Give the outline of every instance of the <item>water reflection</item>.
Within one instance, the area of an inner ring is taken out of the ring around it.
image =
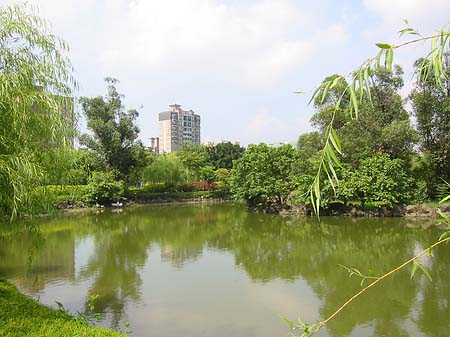
[[[81,303],[74,302],[74,310],[87,310],[87,300],[90,294],[99,294],[95,310],[107,314],[106,324],[117,328],[130,319],[136,335],[143,336],[158,332],[162,335],[206,336],[211,334],[207,326],[218,336],[257,336],[284,335],[286,328],[277,322],[261,319],[265,315],[277,321],[276,314],[303,315],[307,320],[327,317],[352,294],[360,288],[359,280],[350,277],[338,264],[357,268],[372,275],[381,275],[436,239],[437,229],[421,230],[421,224],[401,219],[371,219],[325,218],[319,224],[315,218],[298,218],[249,213],[241,205],[223,205],[144,207],[115,214],[108,212],[95,215],[63,217],[39,223],[45,243],[36,245],[36,236],[30,233],[0,238],[0,275],[12,280],[26,292],[47,294],[54,284],[78,293]],[[433,284],[419,276],[411,280],[408,272],[400,273],[367,293],[362,300],[358,300],[329,325],[323,336],[449,336],[450,288],[447,281],[450,276],[448,246],[436,250],[434,259],[429,262]],[[168,327],[167,320],[178,313],[183,317],[190,317],[188,322]],[[29,270],[25,267],[30,253],[34,261]],[[227,317],[221,324],[218,314]],[[271,305],[261,305],[264,298]],[[55,298],[49,302],[56,300],[64,302],[64,298]]]

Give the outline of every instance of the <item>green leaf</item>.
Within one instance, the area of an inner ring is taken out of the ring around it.
[[[417,262],[416,263],[416,264],[427,277],[431,282],[432,280],[432,279],[428,271],[421,263]]]
[[[339,137],[336,132],[332,127],[330,130],[330,139],[334,147],[338,153],[342,155],[342,148],[341,143]]]
[[[279,315],[279,318],[288,325],[291,330],[293,330],[293,329],[295,325],[296,324],[292,321],[288,319],[282,315]]]
[[[318,86],[313,93],[307,105],[309,106],[314,100],[320,90],[323,86],[323,84],[322,84]]]
[[[450,195],[447,195],[447,196],[443,198],[443,199],[439,201],[439,203],[443,203],[450,199]]]
[[[450,224],[450,219],[447,214],[443,212],[438,209],[437,212],[445,221],[446,223]]]
[[[339,159],[337,157],[331,146],[327,145],[329,146],[326,146],[326,151],[328,155],[329,153],[329,155],[333,161],[339,165],[340,165]]]
[[[417,269],[417,265],[416,261],[414,261],[411,271],[410,278],[411,276],[411,280],[412,279]]]
[[[339,182],[339,179],[338,179],[335,171],[333,166],[331,162],[328,163],[331,173],[332,171],[332,174],[336,182]]]
[[[445,239],[450,238],[450,230],[448,231],[444,231],[446,232],[442,233],[438,240],[440,241]]]
[[[353,85],[350,85],[349,88],[351,103],[351,107],[354,112],[355,112],[355,117],[358,118],[358,103],[357,99]]]
[[[386,51],[386,68],[390,71],[392,71],[393,61],[393,49],[391,48],[387,50]]]
[[[385,43],[376,43],[376,46],[380,48],[381,49],[390,49],[393,47],[389,44]]]

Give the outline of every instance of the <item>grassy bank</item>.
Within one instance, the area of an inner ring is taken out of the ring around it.
[[[14,286],[3,280],[0,280],[0,336],[11,337],[23,336],[40,337],[61,337],[72,336],[83,337],[87,336],[104,337],[122,337],[126,336],[118,332],[100,327],[93,327],[88,325],[81,320],[77,320],[60,310],[55,310],[41,304],[21,293]]]

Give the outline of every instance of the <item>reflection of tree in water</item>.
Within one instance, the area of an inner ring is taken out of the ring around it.
[[[421,308],[417,322],[422,331],[430,337],[445,337],[450,336],[450,286],[449,282],[450,278],[450,267],[449,250],[448,245],[435,248],[433,252],[434,257],[429,269],[433,282],[430,282],[424,278],[425,283],[422,292],[419,297],[419,304]]]
[[[48,237],[41,234],[34,225],[34,223],[27,223],[27,228],[32,228],[32,231],[22,227],[16,235],[0,238],[0,276],[9,278],[18,286],[30,293],[37,293],[41,291],[45,288],[47,282],[55,278],[73,280],[74,278],[74,259],[75,241],[73,233],[69,230],[61,231],[57,231]]]
[[[204,248],[229,251],[233,253],[236,265],[245,270],[252,280],[265,283],[278,278],[292,283],[300,277],[306,281],[321,301],[320,316],[325,317],[329,315],[356,291],[360,289],[359,280],[352,278],[338,264],[354,267],[374,275],[379,275],[413,255],[415,249],[425,246],[437,237],[436,231],[426,231],[408,230],[401,226],[398,219],[376,219],[324,218],[320,224],[313,218],[298,218],[249,213],[239,205],[227,205],[195,207],[190,206],[144,207],[114,215],[108,212],[95,216],[86,216],[56,223],[43,230],[47,241],[38,255],[43,257],[40,272],[35,274],[48,278],[63,274],[74,279],[73,254],[75,238],[90,237],[94,243],[94,249],[87,266],[80,274],[80,279],[92,279],[92,285],[88,293],[100,295],[95,304],[95,311],[111,313],[113,326],[118,327],[124,316],[126,303],[139,301],[142,282],[140,272],[147,260],[147,253],[152,245],[160,247],[161,261],[170,263],[174,268],[182,269],[185,263],[197,260],[202,256]],[[419,301],[422,310],[418,318],[418,326],[431,337],[446,336],[449,314],[450,289],[445,281],[449,279],[449,268],[448,247],[436,252],[436,263],[431,264],[434,282],[421,285],[421,277],[410,280],[408,271],[402,272],[372,289],[329,323],[328,331],[331,336],[347,336],[357,327],[367,325],[373,327],[373,336],[397,336],[408,335],[403,325],[413,305]],[[27,245],[18,239],[15,247],[0,246],[0,273],[23,263],[17,262],[26,256]],[[67,270],[56,270],[62,263]],[[302,302],[302,294],[298,294],[298,301]],[[54,275],[49,271],[55,267]],[[43,268],[49,269],[42,274]]]
[[[140,227],[123,219],[119,214],[112,218],[102,217],[97,218],[96,224],[100,229],[94,235],[95,249],[88,262],[87,268],[80,273],[81,278],[88,278],[93,277],[93,283],[88,292],[92,295],[98,295],[95,305],[95,311],[103,313],[110,312],[112,316],[111,321],[113,327],[118,328],[125,310],[125,306],[128,301],[138,301],[140,297],[140,289],[142,282],[139,271],[145,263],[147,258],[146,252],[150,244],[150,238]],[[88,306],[86,301],[86,311]]]
[[[193,261],[201,256],[204,245],[210,235],[214,232],[213,227],[218,221],[216,212],[211,212],[209,207],[202,209],[185,207],[169,208],[163,207],[138,209],[113,216],[107,213],[91,218],[91,222],[88,226],[96,228],[92,235],[95,243],[95,250],[88,263],[88,267],[80,273],[82,278],[94,278],[93,284],[90,288],[89,293],[99,295],[95,303],[95,311],[105,313],[110,311],[112,327],[119,327],[128,301],[139,301],[142,282],[139,272],[147,260],[147,252],[153,242],[161,246],[161,261],[170,262],[173,267],[181,269],[186,261]],[[86,300],[85,311],[88,308]]]
[[[321,225],[309,217],[295,223],[289,223],[288,218],[274,217],[263,215],[249,214],[240,229],[226,238],[226,245],[232,246],[237,264],[243,267],[254,280],[265,282],[278,278],[295,281],[298,277],[304,278],[322,301],[320,312],[322,317],[327,317],[351,296],[360,289],[359,280],[349,278],[348,273],[337,266],[341,264],[358,268],[373,275],[380,275],[407,259],[413,255],[416,235],[428,237],[426,241],[431,242],[430,232],[414,233],[392,225],[392,220],[348,219],[349,224],[342,223],[343,219],[323,218]],[[329,323],[328,330],[331,336],[348,336],[356,326],[369,325],[373,326],[375,336],[395,336],[408,335],[403,326],[404,320],[414,303],[420,284],[417,280],[410,281],[409,272],[403,272],[373,289],[349,307],[336,319]]]
[[[179,248],[175,249],[170,244],[166,244],[161,247],[161,261],[166,262],[171,262],[172,266],[179,269],[184,266],[187,261],[191,262],[196,260],[201,256],[202,252],[202,248],[192,249],[188,249]]]

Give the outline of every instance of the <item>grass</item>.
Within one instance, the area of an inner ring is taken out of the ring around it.
[[[35,337],[66,337],[70,336],[77,337],[86,337],[90,336],[101,337],[124,337],[124,335],[116,331],[100,327],[91,327],[81,320],[78,320],[61,310],[56,310],[43,305],[23,294],[18,291],[16,287],[3,280],[0,280],[0,336],[11,337],[18,337],[22,336]]]

